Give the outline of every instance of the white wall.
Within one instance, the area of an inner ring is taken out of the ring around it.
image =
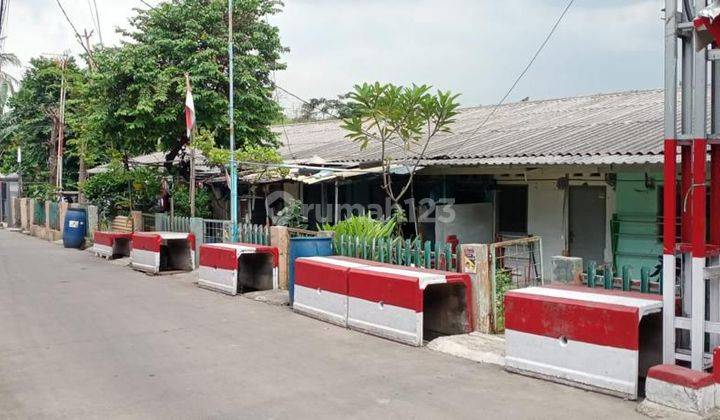
[[[456,235],[460,243],[492,243],[494,235],[494,207],[493,203],[478,203],[474,204],[455,204],[451,206],[438,206],[436,210],[437,221],[435,226],[436,236],[437,243],[445,243],[447,235]],[[450,216],[449,209],[452,209],[453,217],[447,217],[448,221],[438,215]]]
[[[550,279],[551,271],[551,262],[553,256],[561,255],[565,247],[565,240],[567,232],[567,209],[564,209],[564,191],[556,188],[554,181],[529,181],[528,186],[528,234],[542,237],[543,253],[543,276],[546,281]]]

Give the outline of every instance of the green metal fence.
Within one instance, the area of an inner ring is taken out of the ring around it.
[[[248,223],[240,223],[238,226],[238,233],[240,242],[262,245],[270,245],[270,234],[269,227],[261,225],[256,225]],[[228,227],[231,225],[228,222]]]
[[[51,229],[56,230],[60,230],[61,221],[59,219],[59,203],[51,202],[48,209],[48,218],[49,224]]]
[[[399,265],[429,268],[450,271],[457,271],[459,258],[456,250],[454,254],[451,244],[444,244],[436,243],[434,247],[431,241],[425,241],[405,239],[399,237],[393,238],[381,239],[342,235],[334,240],[334,254]]]
[[[174,216],[170,216],[166,214],[161,214],[156,224],[160,225],[155,227],[157,231],[176,232],[181,232],[185,233],[190,232],[190,217]]]
[[[643,293],[647,293],[662,294],[662,275],[651,277],[654,271],[658,271],[647,267],[642,267],[639,271],[633,267],[625,265],[616,273],[610,266],[598,267],[595,262],[590,261],[587,265],[586,273],[583,274],[583,280],[586,285],[591,288],[595,288],[614,289],[626,291],[637,291]],[[639,278],[635,277],[639,273]]]
[[[35,200],[34,203],[34,224],[40,226],[46,224],[45,204],[44,202]]]

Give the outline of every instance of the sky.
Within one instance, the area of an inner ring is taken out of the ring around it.
[[[276,74],[277,84],[303,98],[330,97],[351,90],[354,84],[377,81],[401,84],[427,84],[459,94],[463,106],[495,104],[502,98],[542,41],[567,3],[563,0],[287,0],[283,12],[269,19],[279,27],[283,44],[291,50],[284,58],[288,68]],[[662,88],[663,63],[662,0],[576,0],[550,42],[508,100],[543,99],[628,90]],[[15,52],[25,65],[31,57],[46,53],[81,52],[80,48],[54,0],[11,0],[6,45],[6,51]],[[116,44],[121,38],[113,29],[126,26],[134,8],[147,8],[140,0],[96,0],[100,11],[100,24],[105,44]],[[77,27],[93,29],[87,0],[61,0]],[[282,101],[290,113],[300,104],[284,95]],[[146,0],[155,5],[159,0]],[[23,71],[14,69],[16,76]]]

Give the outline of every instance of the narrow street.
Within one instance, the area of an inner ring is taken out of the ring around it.
[[[275,307],[240,297],[231,297],[196,288],[194,274],[153,278],[91,255],[0,229],[0,418],[382,418],[432,418],[517,419],[546,418],[611,419],[644,418],[634,411],[636,403],[506,373],[501,369],[399,344],[342,329],[292,313],[288,308]]]

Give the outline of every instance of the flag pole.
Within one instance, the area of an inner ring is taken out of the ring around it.
[[[189,187],[190,203],[190,217],[195,217],[196,207],[195,203],[196,189],[195,182],[196,184],[195,156],[195,150],[193,142],[195,136],[196,124],[193,124],[188,134],[189,134],[188,138],[190,150],[190,183]],[[191,92],[189,73],[185,73],[186,83],[186,88],[188,93]]]
[[[230,143],[231,199],[230,207],[231,217],[231,236],[233,242],[238,242],[238,220],[237,201],[238,197],[237,186],[237,170],[235,158],[235,139],[234,116],[234,58],[233,35],[233,0],[228,0],[228,17],[229,37],[228,41],[229,63],[229,121]]]

